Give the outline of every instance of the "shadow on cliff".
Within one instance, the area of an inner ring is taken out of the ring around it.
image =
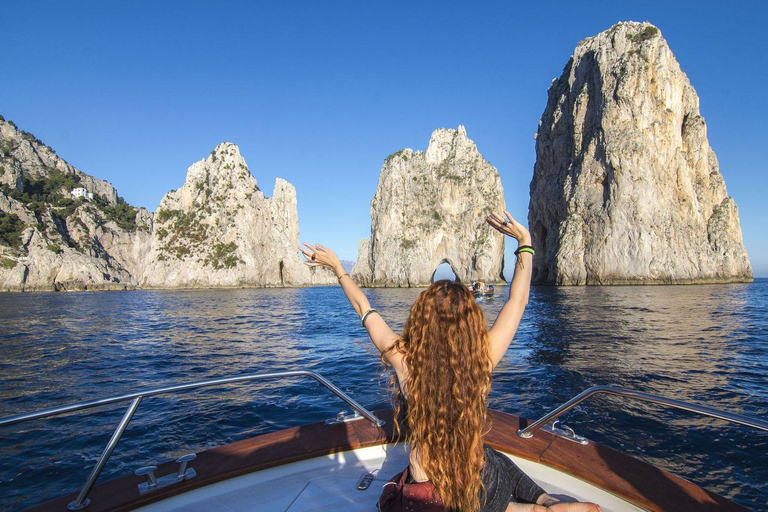
[[[605,209],[610,202],[612,185],[615,181],[615,172],[606,152],[606,143],[602,120],[608,102],[603,90],[605,84],[595,51],[588,51],[575,62],[573,57],[568,61],[559,80],[550,88],[548,102],[537,138],[537,163],[531,186],[531,212],[529,216],[533,237],[538,245],[537,249],[544,258],[534,263],[533,282],[537,284],[556,284],[561,277],[558,272],[558,256],[564,224],[575,211],[571,202],[579,187],[593,187],[594,183],[585,183],[581,176],[585,166],[603,170],[600,179],[602,205],[587,205]],[[577,119],[581,120],[581,126],[577,129]],[[573,84],[569,84],[570,76],[574,77]],[[585,159],[594,159],[592,165]],[[590,272],[585,268],[588,281]],[[560,116],[553,115],[559,110]]]

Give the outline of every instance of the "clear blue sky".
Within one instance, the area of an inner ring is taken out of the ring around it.
[[[264,192],[270,196],[277,175],[297,186],[301,238],[334,247],[343,259],[356,259],[357,242],[370,234],[369,206],[385,156],[402,148],[424,149],[434,128],[464,126],[485,157],[499,169],[511,214],[525,220],[534,159],[534,136],[551,80],[560,75],[577,42],[622,20],[651,21],[661,30],[701,98],[701,109],[729,191],[739,206],[744,238],[756,276],[768,276],[768,163],[767,39],[768,4],[761,1],[620,1],[581,2],[436,2],[291,2],[172,2],[168,1],[12,2],[3,5],[0,113],[54,148],[58,154],[85,172],[112,182],[129,203],[155,210],[163,194],[182,185],[187,167],[224,141],[236,142]]]

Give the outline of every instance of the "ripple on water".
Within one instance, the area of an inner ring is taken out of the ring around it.
[[[360,402],[374,409],[384,407],[389,401],[376,351],[338,288],[256,290],[139,291],[120,293],[0,294],[0,416],[137,389],[231,375],[304,368],[319,371]],[[495,371],[490,407],[534,419],[592,385],[611,384],[765,417],[768,412],[768,280],[746,285],[699,286],[534,288],[515,341]],[[766,508],[768,472],[768,435],[651,405],[601,397],[582,404],[563,419],[579,433],[692,480],[753,509]],[[329,418],[347,406],[310,380],[293,379],[282,382],[261,382],[145,399],[101,478],[105,479],[130,472],[133,468],[265,432]],[[80,414],[5,428],[0,439],[0,480],[9,491],[0,497],[0,509],[19,508],[79,487],[125,409],[114,405],[104,415]],[[396,331],[400,331],[419,289],[371,289],[364,291]],[[480,303],[490,323],[499,312],[505,289],[494,299]]]

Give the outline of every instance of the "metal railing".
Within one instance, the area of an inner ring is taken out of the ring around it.
[[[754,417],[720,410],[705,406],[617,387],[613,386],[594,386],[584,391],[525,428],[517,431],[518,435],[525,438],[530,438],[536,430],[549,423],[591,397],[600,394],[618,395],[624,397],[671,407],[747,426],[768,432],[768,422]]]
[[[297,370],[222,378],[164,387],[56,407],[38,411],[0,418],[0,427],[12,425],[33,420],[57,416],[82,410],[127,401],[131,402],[117,426],[100,457],[75,500],[68,504],[68,510],[80,510],[88,506],[90,502],[88,496],[112,453],[141,402],[145,398],[163,394],[172,393],[234,383],[294,377],[311,377],[373,423],[377,427],[383,426],[385,423],[321,375],[310,370]]]

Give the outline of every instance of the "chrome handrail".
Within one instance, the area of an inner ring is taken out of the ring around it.
[[[612,394],[680,409],[766,431],[768,432],[768,421],[745,415],[723,411],[706,406],[694,404],[664,397],[613,386],[602,385],[589,388],[525,428],[517,431],[519,437],[530,438],[536,430],[549,423],[594,395],[601,394]]]
[[[349,405],[379,428],[386,424],[320,374],[309,370],[297,370],[221,378],[179,385],[151,389],[144,391],[103,398],[6,417],[0,419],[0,427],[12,425],[37,419],[45,418],[130,400],[130,404],[112,435],[103,452],[75,500],[68,504],[68,510],[80,510],[88,506],[90,501],[87,497],[141,402],[145,398],[162,394],[184,391],[219,385],[260,380],[295,377],[311,377]]]

